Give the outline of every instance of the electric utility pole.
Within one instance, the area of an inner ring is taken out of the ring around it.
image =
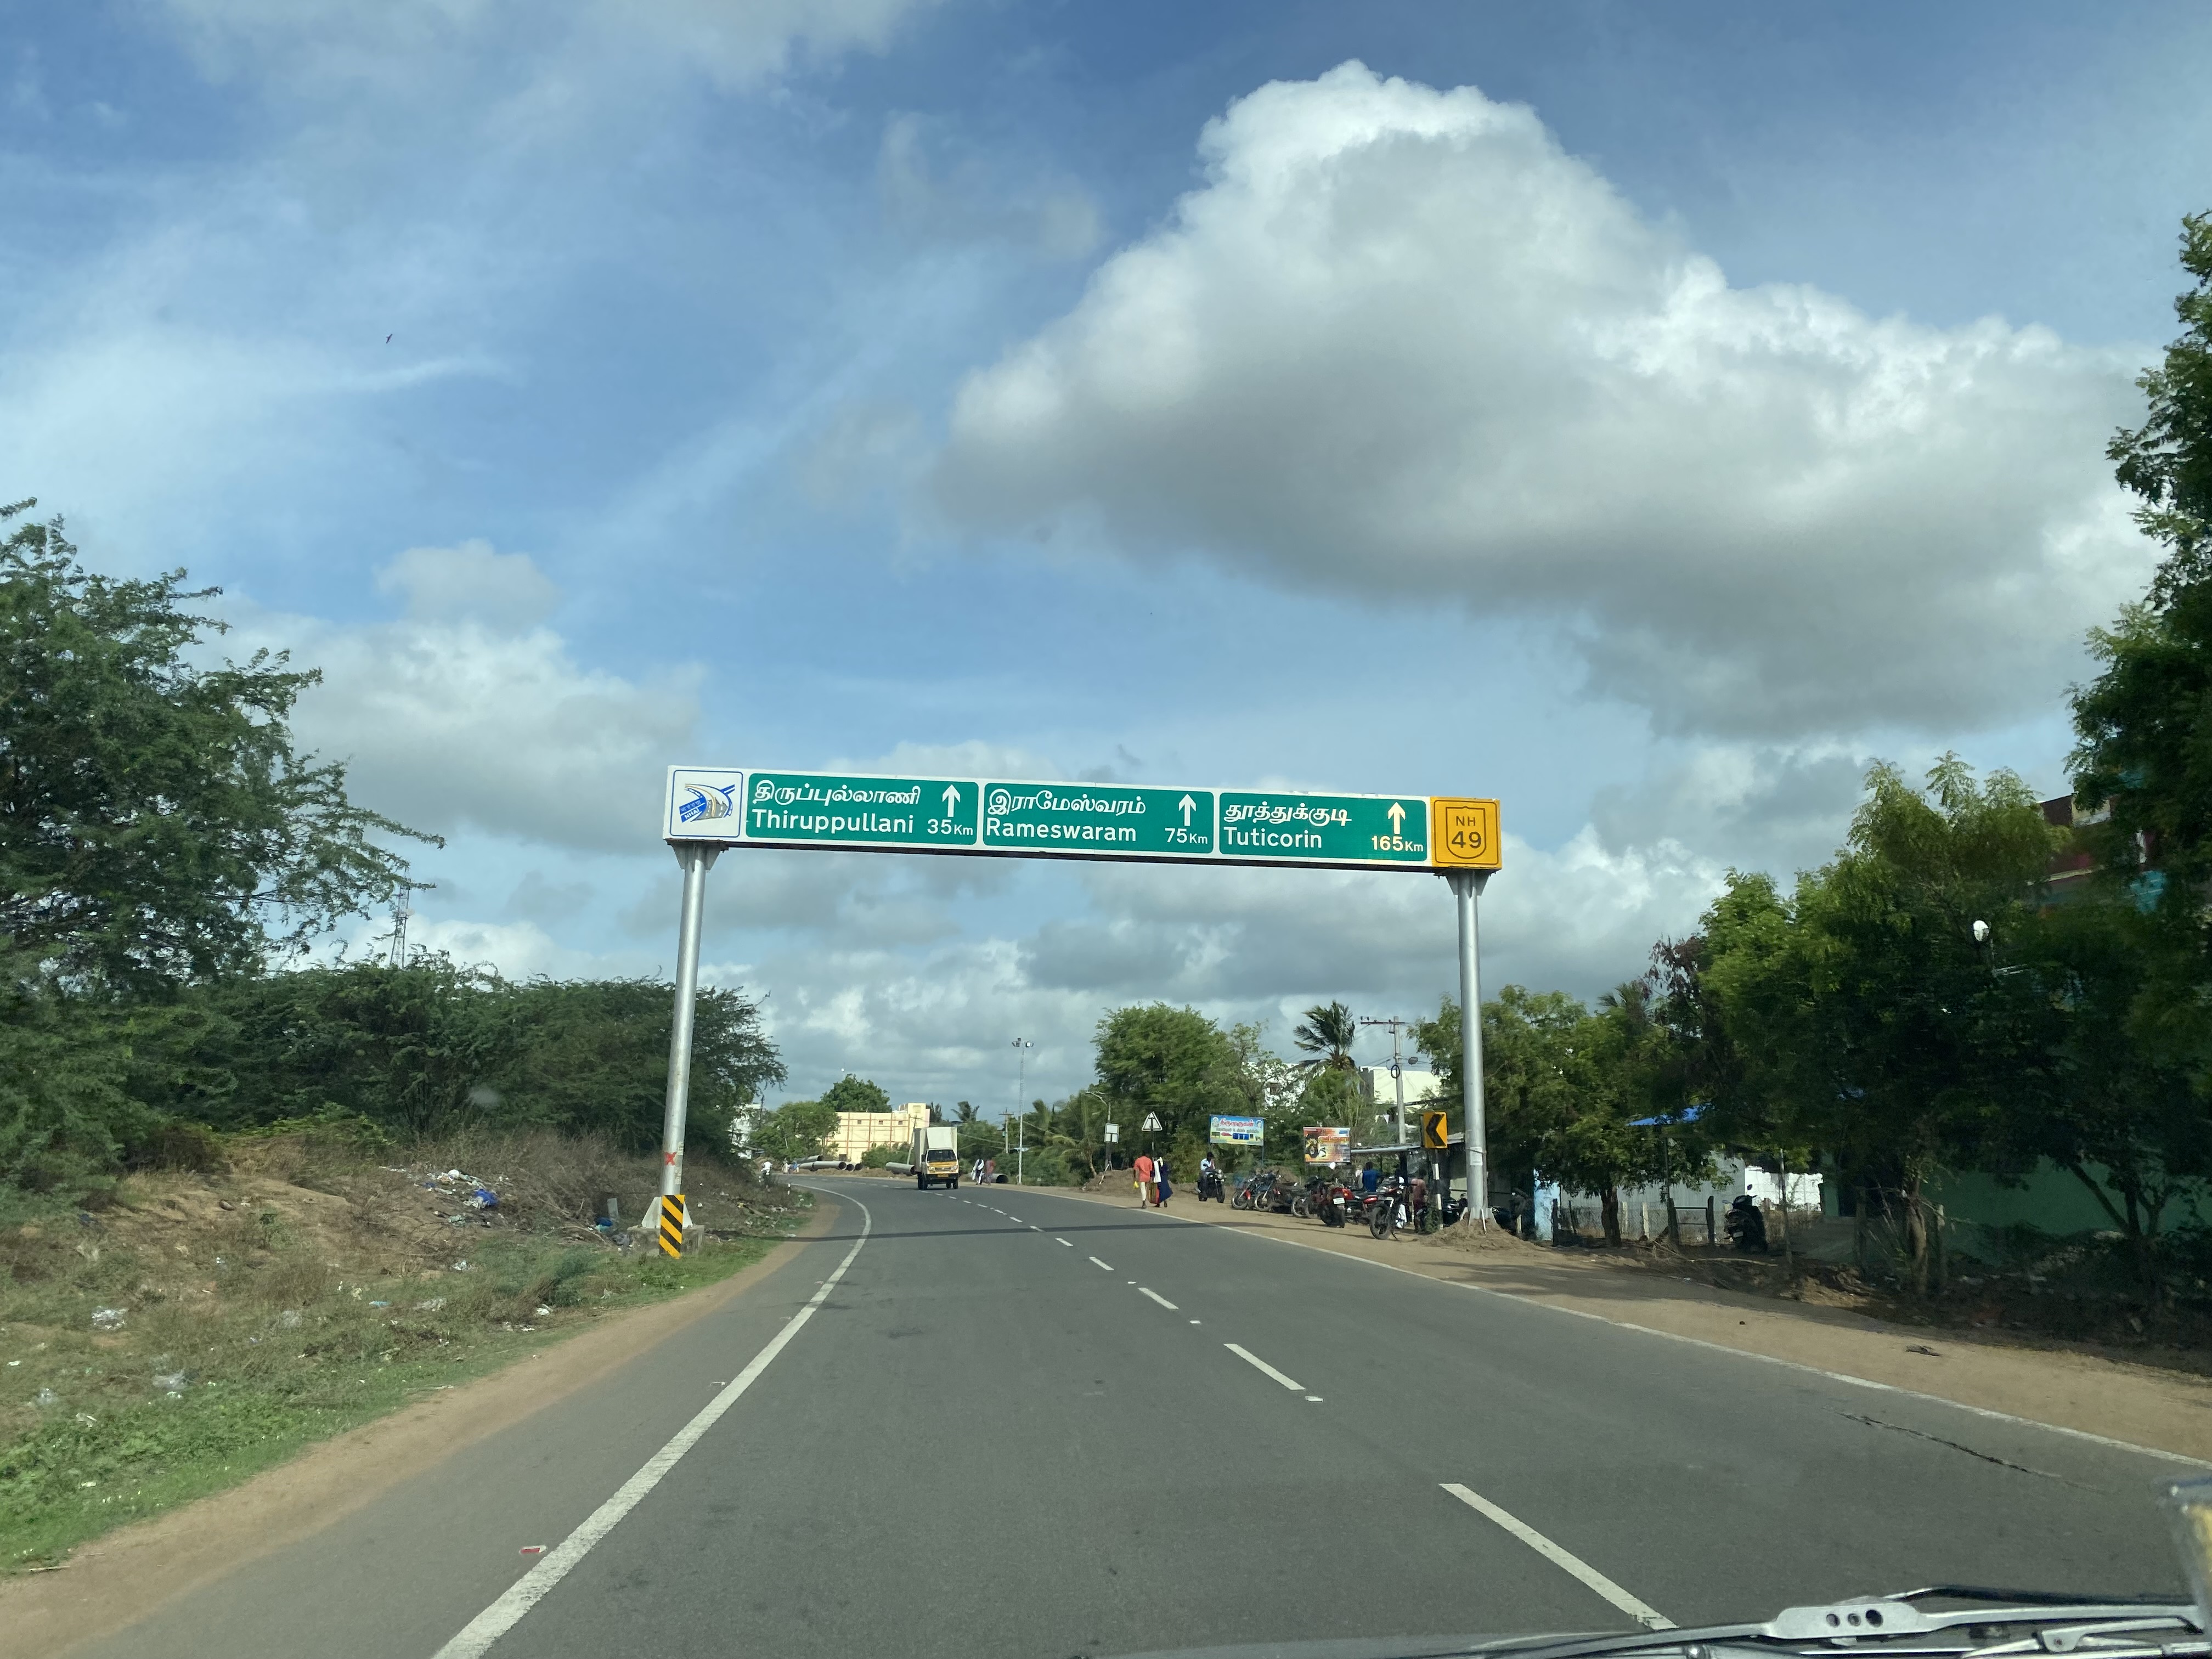
[[[1395,1135],[1397,1145],[1406,1145],[1407,1130],[1401,1054],[1401,1030],[1408,1023],[1397,1017],[1384,1018],[1361,1017],[1357,1023],[1362,1026],[1387,1026],[1391,1031],[1393,1050],[1391,1070],[1394,1082]]]
[[[1015,1106],[1018,1122],[1020,1138],[1017,1146],[1017,1186],[1023,1185],[1023,1162],[1025,1151],[1025,1129],[1026,1107],[1023,1097],[1025,1091],[1025,1066],[1027,1052],[1033,1048],[1033,1043],[1024,1037],[1012,1040],[1011,1046],[1018,1052],[1018,1080]]]

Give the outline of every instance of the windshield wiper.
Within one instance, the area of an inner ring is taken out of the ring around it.
[[[2179,1604],[2172,1595],[2147,1595],[2130,1596],[2048,1592],[1965,1585],[1935,1585],[1905,1591],[1884,1593],[1879,1599],[1884,1601],[1912,1601],[1925,1598],[1986,1601],[2026,1607],[2133,1606],[2172,1607]]]
[[[2014,1592],[1970,1586],[1929,1586],[1915,1590],[1826,1605],[1787,1608],[1760,1622],[1487,1644],[1462,1652],[1502,1659],[1614,1659],[1629,1655],[1686,1654],[1690,1659],[1734,1659],[1734,1656],[1799,1656],[1830,1659],[1851,1652],[1867,1659],[1995,1659],[2014,1654],[2094,1654],[2100,1659],[2170,1659],[2212,1654],[2201,1613],[2189,1602],[2152,1596],[2069,1597],[2039,1592]],[[1942,1599],[1977,1602],[1970,1607],[1929,1609],[1917,1602]]]

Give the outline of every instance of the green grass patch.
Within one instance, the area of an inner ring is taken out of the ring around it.
[[[265,1212],[235,1216],[230,1249],[205,1247],[206,1279],[175,1284],[175,1266],[143,1249],[103,1248],[70,1215],[16,1228],[0,1240],[0,1567],[4,1573],[55,1564],[80,1542],[228,1486],[424,1395],[488,1373],[585,1328],[604,1315],[715,1282],[760,1259],[802,1218],[796,1206],[750,1236],[712,1239],[680,1261],[540,1236],[461,1235],[468,1267],[355,1280]]]

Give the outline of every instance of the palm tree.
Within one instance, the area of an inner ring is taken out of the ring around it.
[[[1357,1033],[1357,1020],[1345,1004],[1334,1000],[1326,1005],[1317,1005],[1307,1010],[1303,1022],[1293,1029],[1293,1042],[1310,1057],[1297,1062],[1302,1067],[1345,1071],[1354,1069],[1351,1052]]]
[[[980,1121],[975,1109],[969,1102],[963,1100],[957,1103],[955,1118],[957,1123],[962,1125],[974,1124]]]

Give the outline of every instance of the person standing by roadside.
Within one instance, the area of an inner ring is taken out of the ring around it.
[[[1150,1205],[1153,1200],[1153,1189],[1154,1164],[1149,1154],[1139,1152],[1134,1163],[1135,1180],[1140,1207]]]

